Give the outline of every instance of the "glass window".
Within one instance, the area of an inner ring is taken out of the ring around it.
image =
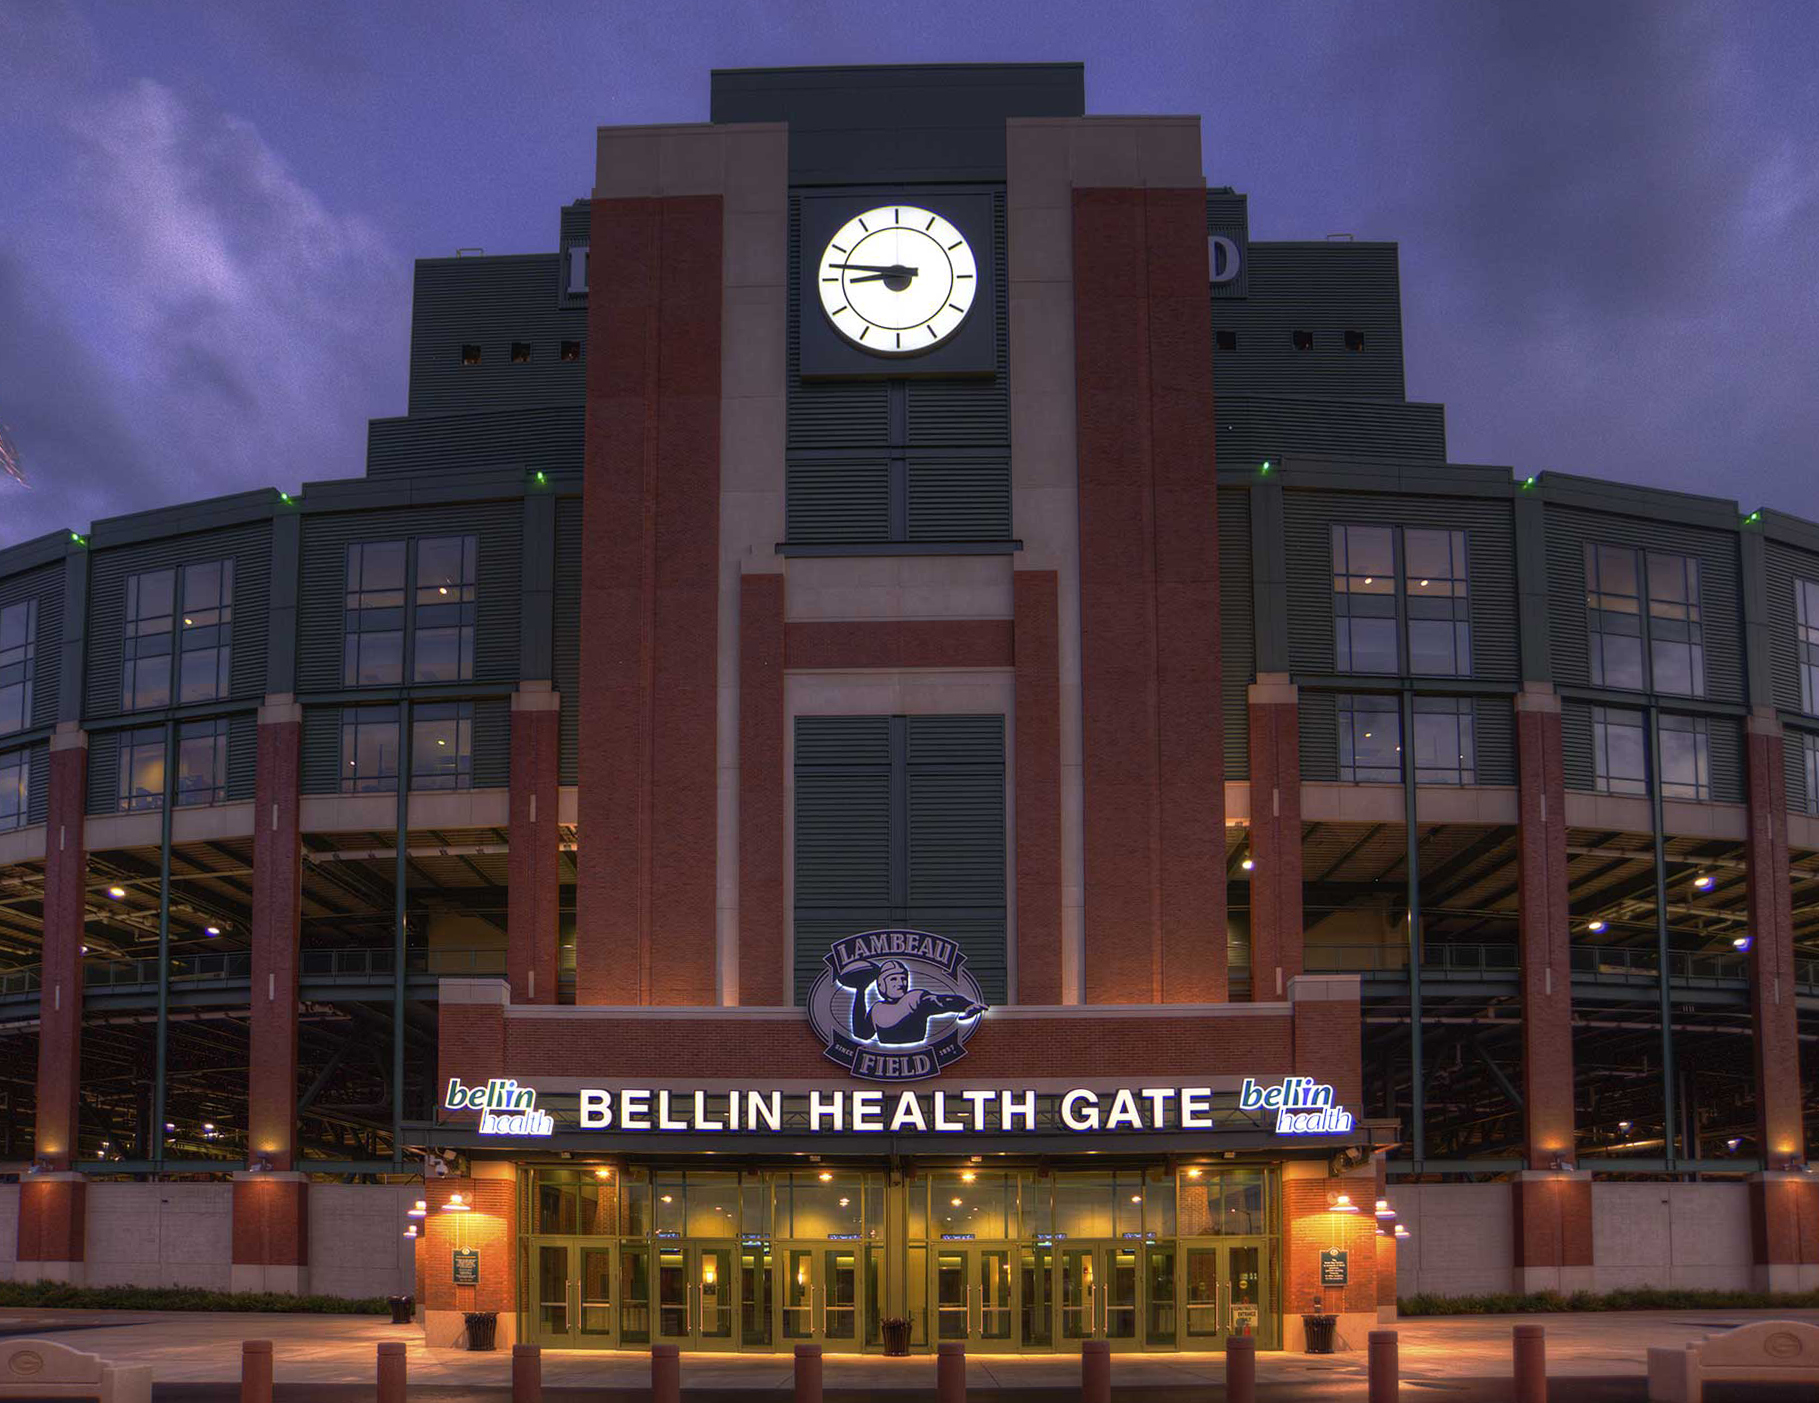
[[[1647,558],[1649,594],[1649,631],[1653,690],[1678,695],[1703,696],[1704,683],[1699,564],[1696,558],[1650,552]]]
[[[0,609],[0,733],[9,733],[31,725],[33,706],[33,686],[37,601],[33,598]]]
[[[1797,625],[1797,651],[1801,690],[1801,709],[1809,715],[1819,715],[1819,583],[1800,580],[1795,582],[1795,594]]]
[[[1470,785],[1475,783],[1474,706],[1470,698],[1446,698],[1418,697],[1413,701],[1416,778],[1418,784]]]
[[[416,603],[413,676],[416,682],[444,682],[468,680],[473,677],[473,659],[477,561],[477,538],[473,536],[423,538],[416,543]]]
[[[1338,697],[1339,779],[1349,783],[1399,783],[1401,779],[1399,703],[1392,697],[1343,695]]]
[[[951,1240],[962,1238],[1001,1239],[1016,1237],[1019,1231],[1018,1172],[966,1168],[934,1171],[930,1177],[931,1217],[930,1236]]]
[[[351,686],[397,684],[403,681],[404,599],[406,544],[401,541],[349,545],[346,558],[344,684]]]
[[[176,582],[176,570],[168,569],[132,575],[126,580],[123,655],[122,706],[125,711],[168,706],[171,700],[171,660]]]
[[[1179,1231],[1181,1236],[1262,1235],[1269,1231],[1266,1208],[1266,1183],[1264,1171],[1252,1169],[1224,1170],[1192,1166],[1181,1171],[1180,1188]]]
[[[162,809],[165,786],[165,728],[158,726],[120,732],[118,760],[118,788],[119,808],[125,812]]]
[[[0,756],[0,831],[10,831],[28,823],[30,758],[28,750],[18,750]]]
[[[1417,675],[1462,676],[1471,674],[1471,648],[1465,531],[1408,528],[1404,532],[1404,587],[1407,609],[1410,672]]]
[[[1588,544],[1584,548],[1587,597],[1589,657],[1592,685],[1641,691],[1646,685],[1643,677],[1639,583],[1636,551],[1627,548]]]
[[[1593,726],[1595,786],[1597,792],[1627,795],[1644,795],[1648,792],[1645,736],[1642,713],[1595,706],[1592,712]]]
[[[182,571],[182,609],[179,642],[178,700],[185,703],[211,700],[227,696],[231,689],[231,636],[234,565],[232,559],[187,566]]]
[[[1819,816],[1819,735],[1808,733],[1801,736],[1805,782],[1805,812]]]
[[[470,703],[420,704],[412,713],[412,752],[410,788],[431,790],[446,789],[464,790],[471,787],[471,747],[472,709]]]
[[[1394,673],[1399,670],[1396,614],[1393,529],[1379,526],[1335,525],[1332,529],[1333,576],[1336,668],[1342,672]]]
[[[177,731],[177,770],[175,778],[176,804],[180,806],[215,804],[226,798],[228,721],[221,719],[181,724]]]
[[[1706,718],[1661,715],[1658,721],[1660,750],[1659,767],[1663,798],[1710,800],[1709,726]]]
[[[348,793],[395,792],[397,788],[399,752],[399,707],[346,707],[342,713],[342,741],[341,792]]]

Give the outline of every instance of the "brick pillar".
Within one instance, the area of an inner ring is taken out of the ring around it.
[[[1772,1170],[1749,1177],[1754,1288],[1761,1291],[1809,1292],[1819,1288],[1819,1183],[1803,1172]]]
[[[307,1290],[307,1178],[292,1171],[297,1160],[298,1033],[301,895],[300,788],[301,707],[287,694],[268,695],[258,715],[254,808],[253,881],[249,1007],[248,1155],[263,1170],[234,1176],[231,1289],[299,1293]]]
[[[1015,748],[1014,760],[1017,983],[1014,998],[1020,1004],[1057,1005],[1062,1002],[1062,884],[1060,679],[1058,641],[1058,577],[1055,570],[1014,572]]]
[[[1210,319],[1203,189],[1076,187],[1073,192],[1074,309],[1083,725],[1085,994],[1086,1002],[1222,1002],[1226,999],[1223,762],[1220,725],[1217,536]]]
[[[1288,1353],[1298,1353],[1306,1347],[1301,1317],[1318,1301],[1323,1311],[1337,1315],[1341,1349],[1363,1350],[1366,1335],[1379,1321],[1378,1252],[1374,1214],[1375,1176],[1367,1165],[1345,1176],[1330,1176],[1321,1160],[1292,1160],[1284,1164],[1282,1173],[1283,1281],[1283,1346]],[[1321,1284],[1321,1256],[1330,1250],[1346,1253],[1347,1281],[1343,1287]],[[1344,1194],[1356,1212],[1342,1212],[1338,1199]]]
[[[743,574],[740,582],[739,729],[738,1003],[773,1007],[784,1004],[786,935],[791,921],[785,907],[786,812],[784,661],[785,637],[785,577],[780,573]]]
[[[60,723],[50,742],[41,977],[40,1028],[36,1097],[35,1158],[45,1170],[21,1181],[17,1249],[21,1277],[76,1281],[83,1280],[86,1186],[83,1177],[71,1171],[79,1152],[78,1090],[83,1002],[82,946],[86,921],[84,824],[87,738],[75,722]]]
[[[1566,1293],[1593,1287],[1592,1188],[1590,1172],[1525,1171],[1516,1175],[1512,1185],[1514,1289],[1519,1292],[1555,1291]]]
[[[1285,998],[1289,981],[1302,973],[1304,956],[1302,838],[1298,736],[1298,691],[1285,674],[1263,674],[1249,689],[1250,812],[1251,972],[1250,1000],[1275,1001]]]
[[[422,1270],[421,1307],[427,1345],[438,1348],[459,1348],[464,1337],[466,1312],[491,1311],[499,1313],[497,1345],[507,1350],[515,1340],[518,1308],[516,1170],[509,1162],[476,1164],[474,1177],[431,1180],[424,1186],[428,1209],[417,1251]],[[478,1253],[478,1284],[455,1284],[453,1268],[456,1250]],[[466,1208],[452,1211],[447,1207],[457,1194]]]
[[[559,976],[558,959],[560,909],[559,748],[560,696],[545,682],[528,682],[513,695],[511,718],[511,778],[509,802],[508,914],[508,979],[514,1004],[553,1004],[558,1002]]]

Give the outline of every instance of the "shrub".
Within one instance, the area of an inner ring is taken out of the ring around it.
[[[294,1295],[272,1292],[229,1293],[190,1287],[82,1286],[46,1281],[0,1281],[0,1307],[153,1311],[302,1313],[323,1314],[389,1314],[386,1298],[347,1298],[323,1295]]]
[[[1410,1317],[1426,1316],[1708,1309],[1819,1309],[1819,1292],[1784,1293],[1645,1288],[1630,1288],[1601,1293],[1578,1291],[1567,1297],[1553,1291],[1529,1294],[1501,1293],[1467,1296],[1442,1296],[1423,1293],[1399,1300],[1399,1314]]]

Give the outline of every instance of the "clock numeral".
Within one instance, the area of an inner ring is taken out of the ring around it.
[[[897,347],[901,348],[901,334],[900,332],[896,334],[895,341]]]

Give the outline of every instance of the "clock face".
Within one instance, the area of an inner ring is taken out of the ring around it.
[[[906,356],[924,352],[946,341],[964,322],[976,293],[978,279],[973,250],[953,223],[928,210],[903,203],[873,208],[849,220],[834,235],[821,256],[818,274],[821,302],[831,324],[848,341],[880,356]]]

